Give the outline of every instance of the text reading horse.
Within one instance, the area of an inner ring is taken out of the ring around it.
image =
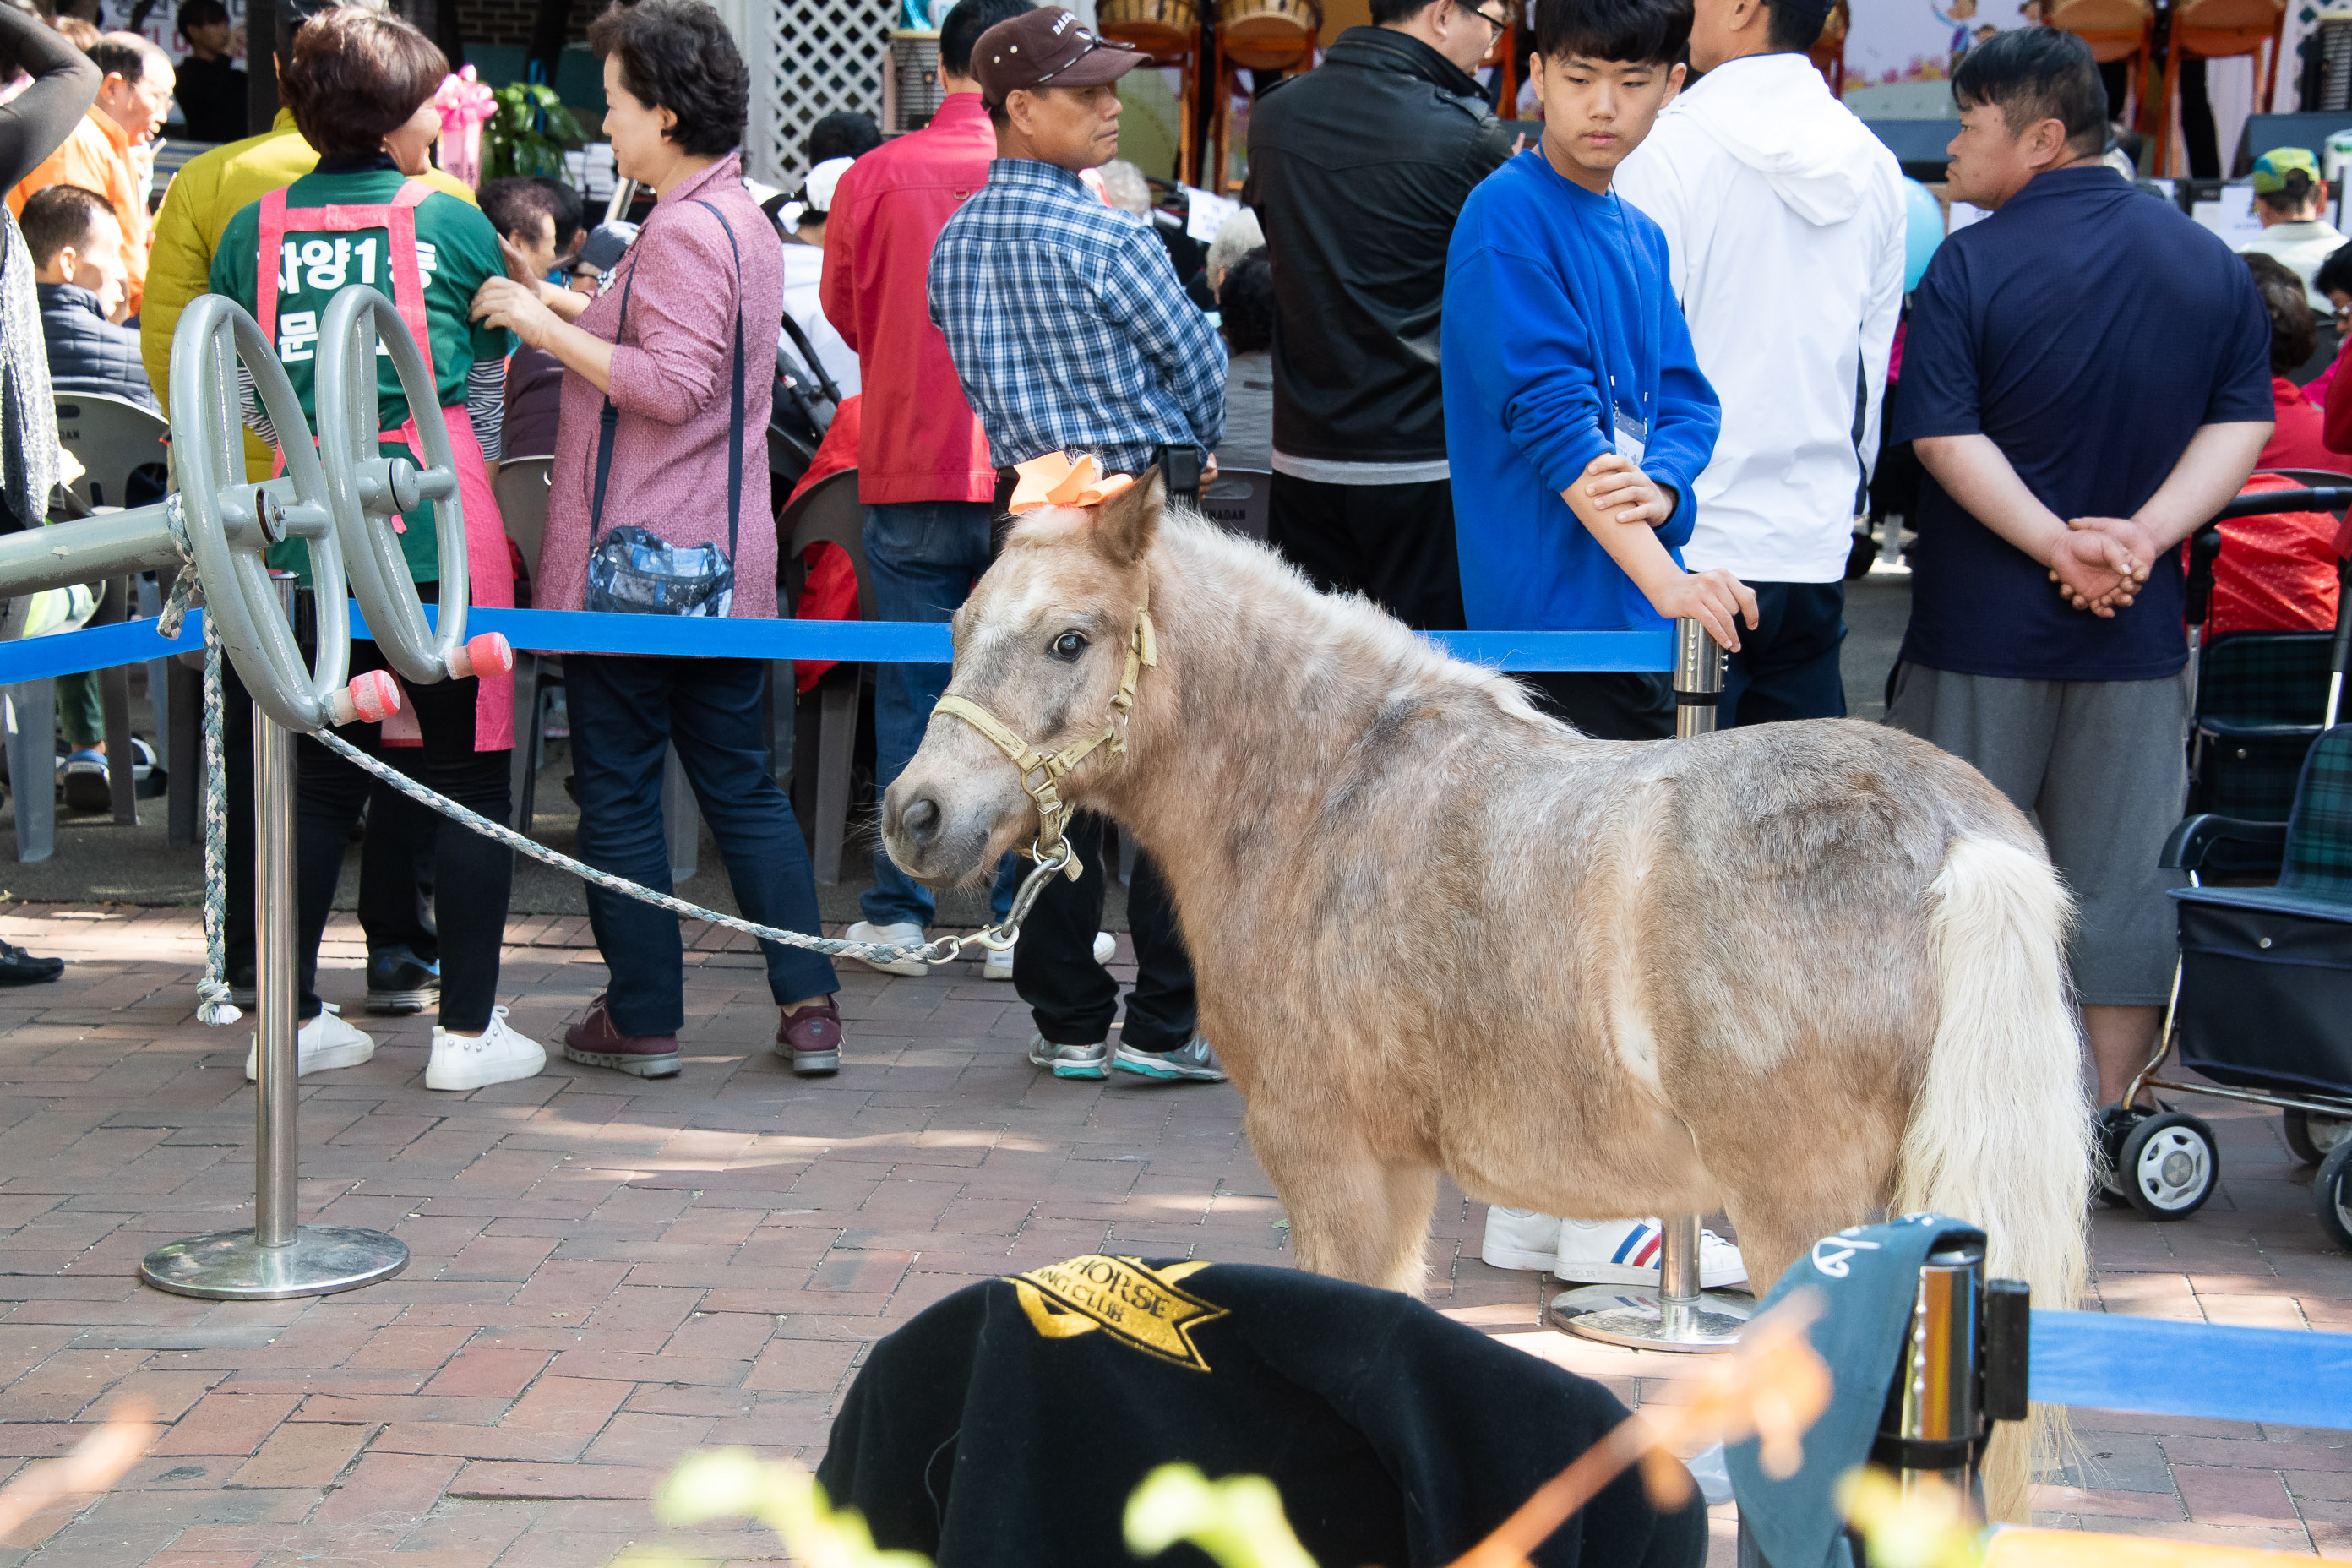
[[[1813,1239],[1885,1211],[1943,1210],[1987,1229],[1992,1273],[2028,1279],[2041,1306],[2074,1306],[2083,1280],[2089,1112],[2061,963],[2068,902],[2031,825],[1969,766],[1901,732],[1844,721],[1773,725],[1667,743],[1594,742],[1536,712],[1509,679],[1450,658],[1364,601],[1318,595],[1269,552],[1170,510],[1153,475],[1097,506],[1030,511],[955,619],[951,697],[883,805],[885,843],[908,873],[937,886],[976,879],[1038,830],[1038,810],[1008,752],[1074,754],[1059,795],[1115,817],[1164,867],[1198,973],[1201,1025],[1246,1098],[1246,1133],[1286,1206],[1299,1262],[1317,1271],[1417,1293],[1439,1172],[1479,1200],[1588,1218],[1728,1210],[1759,1295]],[[1995,1511],[2022,1511],[2020,1445],[1993,1464]]]

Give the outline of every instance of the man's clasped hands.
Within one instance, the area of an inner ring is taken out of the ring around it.
[[[2105,618],[2112,617],[2117,608],[2129,605],[2148,577],[2161,549],[2146,526],[2133,520],[2109,517],[2085,517],[2070,520],[2066,533],[2058,540],[2049,563],[2049,577],[2072,607]]]

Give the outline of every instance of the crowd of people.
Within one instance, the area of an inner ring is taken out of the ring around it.
[[[2112,167],[2101,68],[2070,34],[2026,27],[1974,42],[1958,64],[1948,194],[1992,215],[1950,236],[1907,294],[1902,174],[1808,60],[1830,0],[1536,0],[1531,89],[1544,113],[1535,142],[1498,120],[1472,72],[1513,18],[1502,0],[1389,0],[1254,108],[1244,210],[1209,247],[1202,280],[1179,276],[1141,174],[1118,162],[1121,77],[1148,58],[1052,4],[959,0],[939,39],[943,100],[926,129],[886,140],[860,115],[816,126],[802,190],[761,200],[740,165],[749,72],[714,10],[697,0],[639,0],[596,21],[615,165],[656,197],[644,224],[585,226],[577,196],[553,182],[495,181],[475,194],[431,167],[440,51],[379,10],[327,7],[278,38],[279,123],[190,162],[151,224],[132,160],[173,95],[171,62],[132,40],[84,56],[0,7],[0,29],[33,82],[0,116],[11,212],[0,332],[47,334],[54,384],[162,397],[177,313],[207,289],[254,310],[310,405],[318,313],[347,280],[376,283],[419,328],[460,460],[473,603],[748,616],[777,615],[768,360],[780,326],[846,396],[874,613],[894,622],[949,620],[999,548],[1019,464],[1078,451],[1192,501],[1226,468],[1269,474],[1268,542],[1320,587],[1363,595],[1416,628],[1639,630],[1695,617],[1729,651],[1723,725],[1843,716],[1843,580],[1881,452],[1907,447],[1921,467],[1911,608],[1886,721],[1968,760],[2040,825],[2081,910],[2069,962],[2101,1096],[2112,1100],[2151,1046],[2172,963],[2159,842],[2180,813],[2188,695],[2179,542],[2262,467],[2326,468],[2352,446],[2352,400],[2292,380],[2352,305],[2352,256],[2316,210],[2326,186],[2306,153],[2266,155],[2254,185],[2272,226],[2244,259]],[[496,1005],[510,859],[306,744],[301,776],[302,1071],[368,1060],[373,1042],[316,994],[316,952],[353,819],[369,816],[361,894],[371,1006],[438,1010],[427,1087],[461,1089],[538,1072],[545,1056]],[[564,668],[583,858],[667,890],[661,773],[675,746],[747,916],[782,928],[819,929],[810,861],[767,754],[763,664],[571,654]],[[1084,875],[1050,880],[1011,952],[988,962],[1034,1014],[1028,1059],[1060,1079],[1222,1079],[1167,884],[1149,853],[1135,856],[1127,899],[1138,976],[1122,1006],[1100,933],[1108,887],[1101,822],[1071,825]],[[674,918],[591,886],[591,918],[612,982],[562,1046],[572,1061],[656,1079],[679,1071],[683,957]],[[506,681],[413,687],[406,729],[356,727],[436,789],[505,821],[516,717]],[[1602,1284],[1655,1277],[1658,1222],[1491,1211],[1486,1259]],[[1538,707],[1601,740],[1671,736],[1675,700],[1663,674],[1549,671],[1526,677]],[[845,1042],[828,961],[768,943],[778,1054],[805,1076],[835,1071]],[[920,744],[947,667],[884,664],[875,671],[877,784],[895,779]],[[491,483],[503,455],[551,457],[543,553],[527,585],[514,580]],[[9,526],[40,518],[49,483],[15,353],[0,387]],[[933,895],[877,851],[853,940],[912,945],[938,917]],[[387,452],[412,450],[414,416],[389,369],[379,386]],[[420,593],[435,592],[433,527],[420,511],[404,537]],[[233,880],[231,948],[251,984],[251,891]],[[1737,1247],[1708,1237],[1704,1282],[1743,1278]],[[257,478],[276,432],[247,400]],[[1009,855],[990,893],[1001,915],[1022,873]]]

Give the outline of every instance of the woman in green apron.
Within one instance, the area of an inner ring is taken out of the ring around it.
[[[505,608],[514,603],[508,547],[489,483],[499,447],[506,336],[468,321],[470,300],[484,279],[505,272],[497,232],[474,205],[421,184],[441,122],[428,101],[448,69],[444,56],[418,29],[388,15],[345,7],[321,13],[299,30],[279,86],[301,135],[320,155],[315,172],[239,212],[227,225],[212,263],[210,287],[254,311],[315,426],[314,378],[320,319],[337,290],[363,283],[389,295],[427,358],[452,443],[467,527],[471,603]],[[507,1026],[496,998],[499,950],[512,879],[511,852],[475,833],[446,826],[438,834],[435,883],[441,963],[440,1010],[425,1086],[459,1091],[537,1074],[544,1050]],[[404,710],[383,725],[349,725],[343,734],[451,798],[499,823],[510,816],[511,677],[404,685]],[[299,749],[298,879],[302,1026],[297,1040],[300,1072],[358,1065],[373,1057],[373,1042],[319,1000],[316,959],[351,829],[368,794],[368,775],[310,741]],[[383,453],[419,461],[414,416],[386,354],[378,376]],[[436,598],[441,568],[429,502],[405,517],[403,549],[422,595]],[[353,643],[352,672],[385,667],[373,642]],[[247,423],[276,440],[247,385]],[[307,552],[284,546],[291,567],[307,564]]]

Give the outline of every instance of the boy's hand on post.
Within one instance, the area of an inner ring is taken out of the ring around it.
[[[1591,504],[1605,520],[1622,523],[1640,523],[1654,529],[1664,525],[1673,515],[1674,504],[1650,477],[1621,453],[1611,452],[1592,460],[1579,485]]]
[[[1755,593],[1728,570],[1720,568],[1696,574],[1680,573],[1643,590],[1655,610],[1669,619],[1697,619],[1719,646],[1729,651],[1738,651],[1738,622],[1743,619],[1750,630],[1759,625],[1759,611]]]

